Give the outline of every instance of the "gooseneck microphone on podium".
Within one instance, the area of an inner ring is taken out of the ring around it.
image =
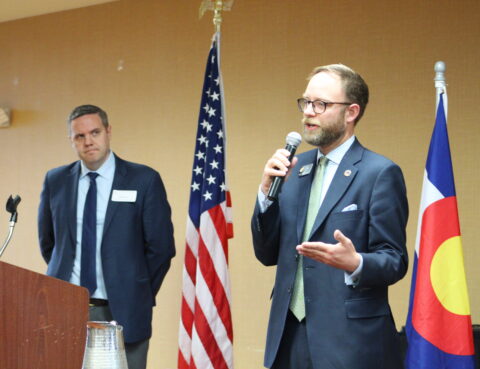
[[[13,233],[14,228],[18,218],[17,207],[21,200],[20,196],[16,195],[14,199],[10,194],[10,196],[7,201],[6,205],[6,209],[10,214],[11,212],[11,216],[9,224],[9,232],[7,237],[1,249],[0,250],[0,258],[9,243]]]
[[[285,149],[290,152],[289,161],[291,162],[293,158],[297,148],[300,144],[302,139],[300,134],[296,132],[290,132],[286,138],[286,144]],[[267,198],[272,201],[276,201],[281,190],[282,185],[284,181],[285,177],[275,177],[270,188],[268,193]]]

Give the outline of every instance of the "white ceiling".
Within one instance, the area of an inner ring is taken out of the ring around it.
[[[117,0],[0,0],[0,23],[17,19],[40,15],[66,10],[90,6],[109,2]]]

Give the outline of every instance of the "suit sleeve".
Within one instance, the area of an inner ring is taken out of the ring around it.
[[[376,179],[370,202],[369,213],[369,239],[366,253],[362,253],[363,259],[363,268],[359,286],[371,285],[390,285],[401,279],[406,273],[408,265],[408,256],[406,248],[406,225],[408,217],[408,207],[405,184],[402,173],[399,167],[395,165],[390,165],[381,170]]]
[[[175,255],[175,249],[173,233],[173,226],[171,220],[171,211],[164,186],[159,174],[155,172],[147,189],[142,217],[143,217],[143,228],[145,247],[145,255],[148,268],[153,296],[157,294],[166,274],[170,267],[171,260]]]
[[[269,206],[263,214],[260,210],[260,206],[257,200],[251,223],[251,228],[253,240],[254,250],[257,259],[263,264],[267,266],[276,265],[279,251],[280,233],[280,218],[278,201],[276,201]]]
[[[48,172],[44,179],[43,187],[40,198],[40,202],[38,212],[38,216],[37,220],[38,226],[38,233],[40,249],[42,256],[48,265],[51,257],[55,243],[53,225],[52,216],[50,206],[50,197],[48,181]]]

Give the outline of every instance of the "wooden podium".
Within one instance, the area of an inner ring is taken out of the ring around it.
[[[5,369],[81,369],[86,339],[86,323],[88,319],[88,289],[2,262],[0,262],[0,368]]]

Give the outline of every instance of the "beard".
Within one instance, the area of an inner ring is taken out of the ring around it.
[[[338,140],[344,135],[346,130],[346,126],[344,122],[340,118],[330,124],[326,124],[318,125],[318,122],[308,118],[303,118],[302,123],[304,127],[302,134],[303,140],[313,146],[320,147],[327,147]],[[310,131],[304,125],[308,123],[314,124],[318,127],[314,131]]]

